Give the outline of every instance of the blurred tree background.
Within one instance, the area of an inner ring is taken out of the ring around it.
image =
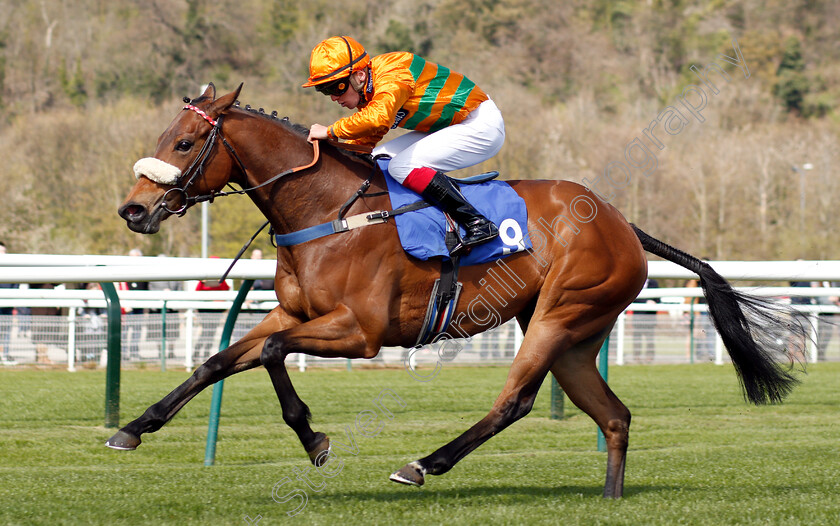
[[[688,84],[702,85],[690,67],[702,70],[715,59],[729,73],[729,83],[716,76],[719,94],[709,91],[702,124],[694,118],[678,136],[666,136],[655,171],[646,177],[637,172],[612,202],[629,218],[654,235],[698,255],[715,259],[840,258],[840,247],[829,234],[840,230],[840,215],[833,213],[840,196],[840,184],[835,176],[840,135],[840,49],[837,44],[840,1],[679,0],[663,1],[447,0],[344,0],[340,5],[322,0],[131,0],[0,0],[0,193],[0,236],[13,252],[124,254],[137,245],[147,254],[200,255],[199,210],[166,222],[157,236],[132,234],[115,212],[133,182],[132,163],[152,153],[157,137],[180,110],[182,96],[196,96],[210,80],[224,93],[244,81],[242,103],[277,111],[300,124],[327,123],[347,113],[326,98],[299,87],[306,77],[310,49],[321,39],[336,34],[353,35],[373,54],[407,49],[468,75],[488,92],[505,114],[508,140],[497,158],[456,176],[497,168],[505,179],[595,179],[610,162],[624,160],[625,147],[678,98]],[[230,258],[264,220],[247,198],[226,198],[211,205],[211,253]],[[734,56],[732,37],[737,39],[751,77],[717,56]],[[257,243],[270,256],[267,235]]]

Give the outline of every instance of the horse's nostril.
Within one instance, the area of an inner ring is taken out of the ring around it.
[[[126,220],[132,222],[136,222],[144,218],[146,214],[145,208],[139,204],[133,203],[129,203],[120,208],[119,215]]]

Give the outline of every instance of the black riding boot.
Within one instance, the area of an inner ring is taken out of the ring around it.
[[[472,247],[489,241],[497,237],[499,233],[497,227],[492,222],[482,215],[468,202],[460,191],[444,173],[437,172],[422,193],[422,197],[448,214],[459,224],[465,228],[466,234],[451,252],[452,256],[464,254]]]

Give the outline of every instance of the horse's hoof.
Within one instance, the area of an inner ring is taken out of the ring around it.
[[[407,485],[420,486],[424,485],[424,477],[426,470],[416,461],[408,464],[399,470],[391,474],[389,478],[392,481]]]
[[[331,449],[329,437],[326,435],[320,432],[316,434],[319,435],[321,439],[314,449],[306,451],[308,454],[313,465],[317,467],[323,466],[327,461]]]
[[[110,448],[118,450],[135,450],[141,442],[140,438],[124,431],[120,430],[106,441],[105,445]]]

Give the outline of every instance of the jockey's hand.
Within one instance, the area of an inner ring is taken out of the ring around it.
[[[307,141],[312,142],[315,140],[325,140],[329,138],[328,127],[324,126],[320,124],[313,124],[310,128],[308,137]]]

